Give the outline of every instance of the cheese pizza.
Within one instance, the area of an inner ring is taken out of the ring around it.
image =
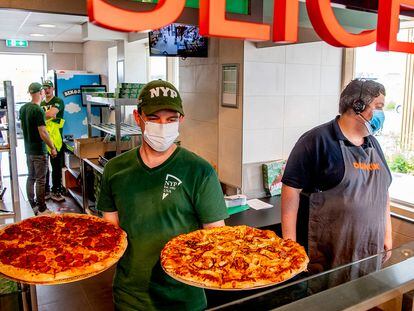
[[[225,226],[216,228],[199,230],[178,236],[167,243],[161,254],[161,263],[166,273],[178,280],[197,286],[215,289],[247,289],[270,285],[286,281],[299,273],[306,270],[309,260],[303,247],[291,240],[285,240],[278,237],[273,231],[256,229],[248,226],[237,226],[233,227]]]

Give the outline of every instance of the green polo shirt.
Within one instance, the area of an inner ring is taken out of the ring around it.
[[[222,220],[228,217],[222,191],[215,171],[206,161],[186,149],[178,147],[168,160],[159,166],[151,169],[144,164],[137,149],[131,150],[108,162],[105,167],[97,209],[107,212],[118,212],[120,227],[128,234],[128,247],[124,255],[118,263],[114,280],[114,302],[119,310],[201,310],[206,307],[206,298],[202,289],[186,285],[173,279],[164,273],[159,262],[160,253],[165,244],[173,237],[199,229],[204,224]]]
[[[62,120],[64,117],[64,112],[65,106],[63,100],[58,97],[54,96],[49,102],[47,102],[44,100],[41,102],[41,106],[47,111],[53,107],[53,108],[57,108],[59,110],[57,114],[55,119],[58,124],[61,118]]]
[[[45,114],[43,109],[38,105],[34,103],[27,103],[23,106],[22,106],[19,112],[19,117],[21,121],[21,126],[24,138],[25,148],[25,153],[29,155],[42,155],[47,154],[47,150],[46,145],[41,138],[38,129],[39,126],[45,126]]]

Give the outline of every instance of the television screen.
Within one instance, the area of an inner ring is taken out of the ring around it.
[[[199,29],[197,26],[180,24],[175,23],[149,33],[150,52],[150,56],[167,56],[190,57],[208,57],[208,43],[207,38],[203,37],[199,34]]]

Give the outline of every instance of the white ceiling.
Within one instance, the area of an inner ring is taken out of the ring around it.
[[[87,16],[79,16],[56,14],[39,13],[11,10],[0,9],[0,39],[20,39],[32,41],[44,41],[67,42],[83,42],[82,35],[82,24],[88,21]],[[39,24],[52,24],[56,25],[56,28],[42,28],[37,25]],[[33,33],[45,34],[45,37],[33,37],[29,35]]]

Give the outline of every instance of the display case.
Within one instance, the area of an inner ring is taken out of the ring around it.
[[[226,294],[231,301],[231,295],[241,298],[223,304],[209,305],[209,310],[276,310],[291,311],[304,310],[308,311],[333,310],[369,310],[394,299],[396,300],[390,310],[413,310],[413,306],[414,274],[414,241],[388,252],[380,254],[312,276],[301,275],[286,283],[263,290],[233,294],[208,292],[207,295],[218,301],[223,301]],[[355,276],[348,279],[349,274]]]

